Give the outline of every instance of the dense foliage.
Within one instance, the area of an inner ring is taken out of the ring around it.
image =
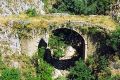
[[[115,32],[114,30],[111,35],[110,36],[110,37],[107,41],[107,45],[111,46],[115,51],[120,51],[120,28],[118,27]]]
[[[83,60],[80,59],[77,63],[76,61],[76,65],[72,68],[70,70],[70,78],[73,80],[94,80],[94,76],[92,74],[92,70],[85,64]]]
[[[56,12],[68,12],[78,14],[87,14],[85,15],[94,14],[107,14],[107,11],[110,11],[110,6],[114,0],[57,0],[57,1],[53,6],[53,11]]]
[[[104,56],[100,56],[98,60],[98,67],[97,67],[99,71],[105,70],[108,66],[109,63],[106,57]]]
[[[38,60],[36,67],[37,75],[38,80],[52,80],[52,75],[53,67],[50,66],[52,65],[50,65],[45,61],[43,60],[45,51],[45,47],[40,47],[42,48],[39,48],[38,56],[37,60]]]
[[[53,69],[49,64],[44,61],[42,60],[44,59],[39,59],[39,63],[38,61],[39,66],[37,70],[38,73],[37,74],[38,79],[41,80],[52,80],[52,73]]]
[[[12,68],[12,69],[7,68],[4,70],[3,71],[1,75],[2,75],[2,80],[20,80],[20,71],[17,69]]]
[[[111,72],[110,67],[107,65],[109,65],[109,61],[107,60],[110,60],[105,57],[107,56],[101,56],[95,55],[97,56],[92,57],[94,56],[89,56],[86,62],[87,66],[89,66],[92,71],[92,75],[93,75],[95,79],[91,79],[94,80],[118,80],[120,77],[120,75],[112,75]]]

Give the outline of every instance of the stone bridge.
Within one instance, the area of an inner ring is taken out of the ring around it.
[[[76,45],[83,44],[81,45],[83,46],[78,48],[79,51],[82,50],[82,54],[81,54],[86,61],[87,56],[95,52],[96,50],[96,44],[92,42],[87,34],[83,34],[80,29],[80,28],[93,27],[97,27],[101,29],[104,29],[102,25],[102,28],[100,25],[92,24],[85,22],[74,22],[68,21],[70,22],[66,22],[63,24],[58,26],[57,24],[57,26],[53,25],[51,25],[47,28],[37,30],[35,29],[31,30],[28,34],[32,36],[32,38],[20,38],[18,33],[14,33],[13,29],[11,27],[14,25],[11,25],[11,21],[8,25],[8,27],[3,27],[5,26],[0,25],[0,47],[5,48],[7,45],[7,49],[8,47],[12,52],[10,53],[16,53],[16,52],[20,54],[22,53],[27,54],[30,56],[31,56],[38,51],[38,47],[40,44],[41,39],[43,39],[47,44],[49,39],[49,35],[50,35],[55,31],[58,33],[56,34],[63,33],[67,36],[68,35],[70,39],[72,39],[75,43]],[[6,51],[7,50],[3,49],[2,52]],[[74,34],[71,36],[70,35],[70,34]],[[70,37],[74,37],[72,38],[70,38]]]
[[[28,39],[22,39],[20,40],[21,44],[21,52],[24,53],[28,53],[29,56],[32,56],[34,52],[35,53],[38,49],[38,45],[40,45],[40,40],[42,39],[48,44],[49,39],[49,35],[51,35],[54,31],[58,32],[58,34],[63,32],[63,33],[68,35],[69,37],[71,33],[75,35],[73,35],[71,36],[75,38],[74,40],[72,41],[75,42],[78,40],[79,40],[78,43],[79,43],[81,42],[83,50],[83,54],[80,55],[84,55],[83,56],[86,61],[87,56],[95,52],[96,50],[96,44],[93,44],[93,43],[90,39],[87,34],[83,34],[80,30],[80,28],[74,25],[78,25],[82,27],[96,27],[96,26],[101,28],[103,28],[98,25],[95,25],[87,23],[81,22],[69,22],[70,23],[72,24],[70,26],[66,24],[68,24],[68,22],[67,23],[63,24],[65,25],[54,26],[56,27],[49,26],[49,28],[47,29],[41,30],[37,32],[42,32],[42,34],[40,33],[41,34],[37,33],[35,34],[34,30],[33,33],[34,33],[32,37],[34,38]],[[65,31],[69,33],[65,33],[62,31]],[[74,37],[78,36],[80,38],[76,38]],[[80,47],[79,50],[82,50]]]

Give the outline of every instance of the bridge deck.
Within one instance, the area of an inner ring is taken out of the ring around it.
[[[110,16],[97,15],[96,17],[96,15],[86,16],[80,15],[82,16],[76,15],[69,15],[65,16],[55,15],[47,15],[32,17],[30,17],[25,14],[20,14],[22,15],[16,16],[14,15],[6,17],[0,17],[0,23],[4,25],[8,22],[11,21],[26,21],[30,22],[30,24],[26,26],[29,27],[46,27],[50,24],[54,23],[59,24],[61,24],[67,21],[75,22],[77,23],[79,22],[98,25],[104,26],[103,27],[108,29],[110,30],[114,30],[118,24],[113,20],[112,20]]]

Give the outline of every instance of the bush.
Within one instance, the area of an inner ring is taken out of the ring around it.
[[[106,68],[107,68],[109,63],[106,57],[104,56],[100,56],[100,58],[98,60],[98,67],[97,67],[99,71],[106,70]]]
[[[109,39],[108,39],[106,44],[110,46],[116,51],[120,51],[120,28],[118,27],[116,31],[112,32],[112,34],[111,34]]]
[[[30,17],[38,16],[37,15],[37,13],[35,8],[29,8],[26,12],[26,14]]]
[[[45,51],[45,47],[40,47],[42,48],[39,48],[38,52],[38,56],[39,58],[43,58],[44,56]]]
[[[38,58],[36,68],[37,76],[36,80],[52,80],[52,75],[53,67],[51,67],[48,63],[43,60],[45,51],[45,47],[41,47],[39,50],[37,60]]]
[[[120,75],[113,75],[115,76],[111,76],[111,80],[119,80],[120,79]]]
[[[77,63],[76,61],[76,65],[70,69],[70,75],[69,75],[72,80],[94,80],[94,76],[92,74],[92,70],[88,67],[87,66],[83,61],[83,60],[80,59]]]
[[[44,61],[42,60],[44,59],[39,59],[39,63],[38,61],[39,66],[37,70],[38,71],[37,76],[39,79],[40,80],[52,80],[52,74],[53,68],[48,64]]]
[[[64,56],[64,51],[63,51],[66,47],[65,42],[60,39],[59,37],[55,36],[52,35],[49,40],[49,43],[48,43],[50,47],[53,51],[54,54],[53,55],[54,57],[59,58]]]
[[[110,80],[111,78],[111,72],[109,68],[105,68],[107,69],[101,70],[102,71],[98,73],[98,80]]]
[[[20,71],[17,69],[11,68],[13,69],[6,68],[2,73],[2,80],[20,80]]]

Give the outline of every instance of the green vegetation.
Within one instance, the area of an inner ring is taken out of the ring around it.
[[[38,59],[38,64],[37,62],[38,66],[36,66],[37,76],[39,80],[52,80],[52,75],[53,67],[47,63],[47,62],[43,60],[45,51],[45,49],[46,48],[43,47],[39,48],[38,56],[37,61]]]
[[[57,0],[57,1],[53,6],[53,12],[68,12],[76,14],[83,14],[87,15],[94,14],[108,14],[108,13],[110,10],[110,5],[115,1],[113,0]]]
[[[98,67],[97,67],[99,71],[105,70],[108,66],[109,63],[106,57],[104,56],[100,56],[98,60]]]
[[[83,60],[80,59],[80,60],[76,62],[76,65],[72,68],[70,68],[70,75],[69,75],[71,79],[78,80],[94,80],[94,76],[92,74],[92,70],[85,64]]]
[[[26,14],[30,17],[38,16],[37,15],[37,13],[35,8],[32,7],[30,8],[26,11]]]
[[[108,66],[109,65],[108,58],[107,60],[106,56],[100,56],[98,60],[97,71],[98,71],[98,75],[96,76],[98,76],[98,80],[106,80],[107,79],[108,80],[108,78],[111,78],[111,72]],[[96,75],[96,74],[95,73],[95,75]]]
[[[44,59],[39,59],[38,64],[39,66],[37,70],[38,74],[37,72],[37,78],[38,76],[39,80],[52,80],[52,74],[53,68],[46,62],[42,60]]]
[[[115,75],[113,76],[112,74],[111,79],[108,80],[119,80],[120,79],[120,75]]]
[[[10,68],[12,69],[7,68],[4,70],[3,71],[1,75],[2,75],[2,80],[20,80],[20,71],[18,69]]]
[[[45,47],[40,47],[42,48],[39,48],[38,52],[38,56],[40,59],[44,57],[45,49]]]
[[[107,41],[107,45],[111,46],[115,51],[120,51],[120,27],[119,29],[120,25],[116,30],[111,33],[110,37]]]
[[[9,58],[10,60],[12,59],[19,60],[21,63],[21,68],[15,68],[17,69],[10,67],[9,68],[5,66],[5,65],[1,60],[0,62],[1,66],[0,67],[0,80],[52,80],[52,75],[53,67],[43,60],[43,56],[42,58],[43,55],[39,56],[41,55],[38,56],[38,55],[35,56],[31,59],[28,57],[24,55],[12,55],[12,56],[7,58],[8,62],[6,62],[6,64],[9,63]],[[44,54],[44,52],[40,51],[41,54]],[[36,65],[35,65],[37,62],[38,66]],[[42,50],[44,49],[39,49]],[[32,65],[34,64],[34,66]],[[33,61],[33,64],[32,63]]]
[[[109,60],[107,56],[101,56],[101,54],[96,53],[97,58],[91,57],[87,59],[90,59],[86,63],[82,60],[77,61],[75,66],[70,68],[70,74],[67,78],[63,77],[60,77],[55,80],[66,80],[71,79],[80,80],[84,79],[85,80],[96,80],[94,79],[103,80],[116,80],[120,78],[118,74],[118,76],[113,76],[111,73],[110,69],[108,65],[109,65]],[[31,68],[31,59],[23,55],[20,57],[16,57],[14,56],[10,58],[12,59],[16,59],[21,60],[25,63],[22,70],[20,68],[21,72],[12,71],[14,69],[9,69],[5,67],[0,66],[0,69],[4,69],[2,70],[0,70],[2,72],[1,76],[2,80],[4,77],[5,79],[8,78],[12,80],[13,77],[15,77],[16,80],[22,79],[31,80],[52,80],[52,77],[53,67],[47,63],[47,62],[43,60],[45,51],[45,47],[41,47],[38,51],[38,55],[35,56],[37,57],[32,60],[35,60],[38,65],[37,66],[35,65],[34,67],[36,72],[35,74],[33,68]],[[48,44],[51,49],[53,49],[54,55],[57,58],[64,56],[64,49],[66,48],[66,44],[65,43],[62,39],[62,36],[59,38],[55,36],[51,35],[49,40],[49,44]],[[85,27],[80,29],[84,34],[88,34],[93,36],[92,37],[96,36],[100,38],[101,37],[97,35],[104,32],[101,30],[103,29],[94,27],[90,28]],[[114,40],[120,39],[119,38],[119,29],[118,29],[114,32],[112,32],[112,33],[109,38],[111,38],[106,40],[110,43],[107,45],[110,45],[111,41],[113,40],[110,39],[115,38]],[[2,62],[2,60],[0,64],[4,64]],[[118,50],[120,49],[118,48],[117,48]],[[117,45],[116,43],[115,46]],[[5,76],[8,75],[10,76]],[[104,42],[103,40],[102,42]],[[19,72],[19,76],[18,74]],[[11,76],[12,74],[13,76]]]
[[[92,70],[92,75],[93,75],[95,79],[91,79],[94,80],[117,80],[114,78],[116,77],[112,75],[109,67],[109,60],[108,62],[109,58],[108,60],[106,56],[95,55],[97,56],[92,57],[94,56],[92,56],[88,57],[87,62],[86,63],[88,67]]]
[[[20,78],[21,78],[19,69],[12,68],[8,68],[4,63],[2,60],[1,54],[2,55],[0,51],[0,80],[20,80]]]
[[[66,53],[62,50],[65,50],[66,46],[65,42],[60,38],[56,36],[52,35],[49,40],[49,43],[48,43],[50,47],[53,51],[54,54],[53,55],[54,57],[59,58],[64,56],[65,54]]]

